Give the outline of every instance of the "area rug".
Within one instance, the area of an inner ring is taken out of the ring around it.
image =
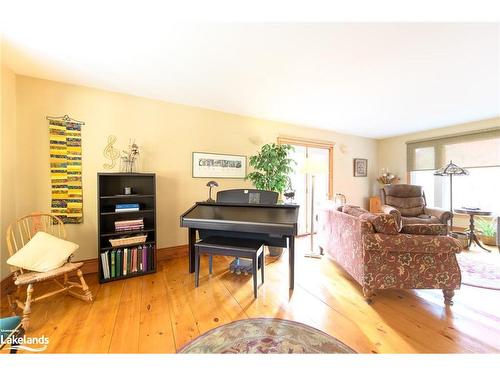
[[[236,321],[221,326],[211,330],[190,342],[181,349],[178,353],[191,354],[197,353],[236,354],[290,354],[355,353],[352,349],[333,337],[319,330],[304,324],[276,318],[256,318]]]
[[[457,255],[458,262],[461,270],[462,278],[462,284],[478,287],[490,289],[500,290],[500,255],[497,253],[479,253],[471,251],[465,251]]]

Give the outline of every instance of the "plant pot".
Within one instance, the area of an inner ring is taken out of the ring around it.
[[[277,257],[281,256],[283,252],[283,248],[282,247],[268,246],[267,246],[269,251],[269,255],[273,257]]]
[[[494,236],[489,236],[481,235],[480,238],[481,238],[481,242],[485,245],[494,246],[496,245],[496,237]]]

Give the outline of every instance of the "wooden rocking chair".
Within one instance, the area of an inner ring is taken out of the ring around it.
[[[15,293],[14,302],[10,294],[8,294],[8,301],[14,315],[17,308],[23,309],[22,325],[26,331],[29,327],[31,308],[32,303],[36,302],[51,296],[64,292],[83,301],[92,301],[93,297],[83,277],[82,271],[79,269],[83,266],[83,262],[69,262],[58,268],[47,272],[34,272],[15,267],[10,267],[13,273],[14,283],[17,287]],[[18,220],[7,228],[7,245],[10,256],[11,256],[20,249],[39,231],[43,231],[57,237],[64,239],[66,238],[66,232],[63,222],[57,217],[51,214],[35,213],[26,216]],[[53,280],[58,287],[57,289],[35,298],[33,297],[34,285],[45,280]],[[75,271],[81,283],[73,282],[68,280],[68,273]],[[21,287],[27,285],[27,294],[25,302],[20,301],[20,291]],[[78,288],[82,289],[83,293],[77,293],[71,288]],[[60,277],[63,278],[62,282],[56,279]]]

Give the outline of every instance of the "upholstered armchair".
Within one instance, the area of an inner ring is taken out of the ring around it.
[[[382,212],[393,215],[401,222],[402,226],[410,224],[447,224],[453,215],[450,211],[443,210],[438,208],[433,208],[427,207],[425,195],[422,186],[405,184],[396,184],[383,187],[380,192],[381,196]]]

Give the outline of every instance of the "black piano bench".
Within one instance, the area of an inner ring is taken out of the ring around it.
[[[254,289],[254,297],[257,298],[257,271],[260,265],[262,283],[264,283],[264,250],[263,241],[252,239],[213,236],[199,241],[195,244],[195,287],[199,287],[200,254],[209,254],[209,270],[212,274],[212,255],[228,256],[252,260],[252,273]]]

